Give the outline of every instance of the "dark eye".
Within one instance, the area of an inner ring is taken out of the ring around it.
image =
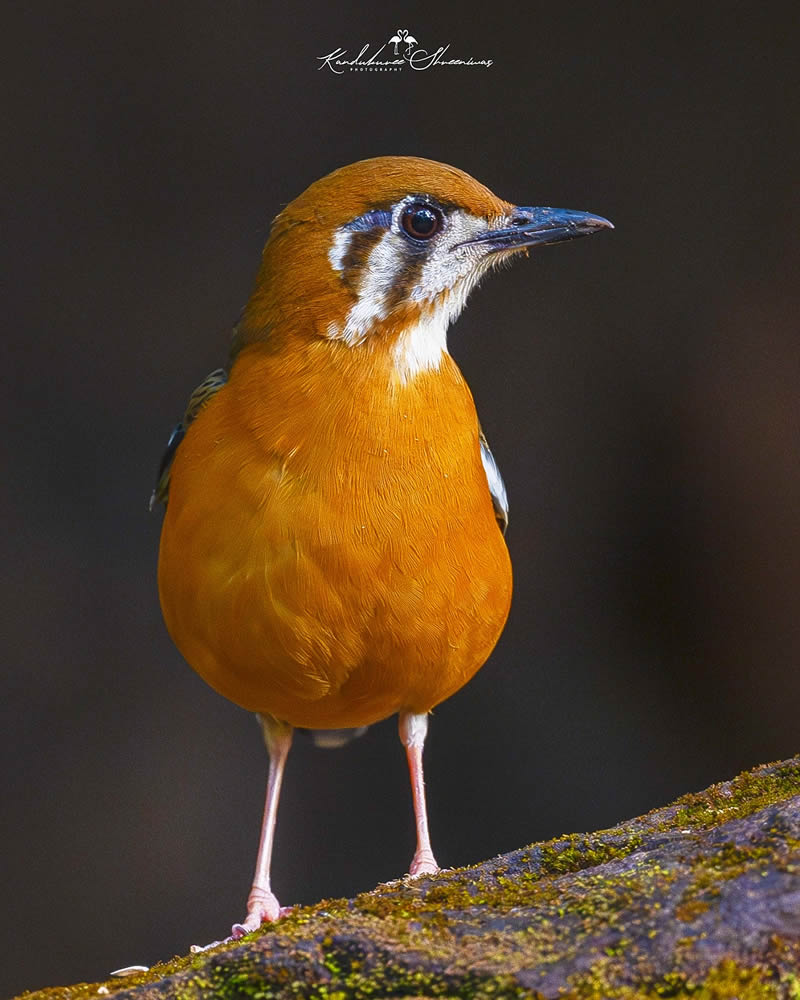
[[[403,229],[408,235],[417,240],[429,240],[441,230],[443,223],[443,214],[438,208],[422,202],[415,202],[407,206],[403,212],[400,221]]]

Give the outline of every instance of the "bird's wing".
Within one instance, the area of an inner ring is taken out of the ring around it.
[[[202,409],[227,380],[228,375],[225,369],[220,368],[210,373],[192,393],[182,419],[173,428],[159,466],[156,484],[150,499],[150,510],[153,510],[157,502],[161,502],[166,506],[168,498],[171,463],[188,427]]]
[[[490,449],[486,437],[480,428],[480,450],[482,462],[487,479],[496,519],[503,533],[505,534],[509,519],[509,510],[506,489],[499,469]]]

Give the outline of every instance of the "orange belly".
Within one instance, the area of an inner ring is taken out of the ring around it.
[[[175,457],[160,549],[159,584],[163,614],[172,638],[192,667],[216,690],[241,706],[311,729],[367,725],[401,710],[426,712],[464,685],[487,659],[505,624],[511,597],[511,570],[507,549],[495,519],[479,452],[477,420],[469,390],[449,356],[439,371],[421,373],[408,386],[389,385],[382,361],[354,364],[352,348],[322,342],[289,359],[250,348],[236,362],[229,381],[193,422]]]

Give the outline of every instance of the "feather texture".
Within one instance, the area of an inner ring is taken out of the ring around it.
[[[505,524],[505,488],[480,430],[470,391],[446,347],[446,329],[493,258],[470,238],[507,221],[513,207],[457,168],[410,157],[385,157],[350,165],[313,184],[276,217],[254,290],[235,333],[230,373],[215,372],[199,387],[169,444],[155,496],[168,502],[161,539],[158,585],[166,624],[180,651],[211,686],[247,709],[309,729],[355,729],[400,711],[424,713],[459,689],[484,664],[505,623],[511,596],[511,565],[498,523]],[[442,240],[409,242],[402,215],[422,197],[443,219]]]
[[[159,466],[156,484],[151,495],[149,505],[151,512],[159,501],[166,506],[168,500],[171,464],[188,427],[203,407],[227,380],[227,370],[220,368],[210,373],[196,388],[191,395],[182,419],[173,428]]]
[[[391,350],[299,338],[289,351],[256,344],[240,352],[227,381],[195,416],[174,458],[171,491],[162,536],[159,574],[162,605],[169,630],[185,657],[212,686],[243,707],[310,728],[351,728],[369,724],[403,709],[425,712],[460,688],[486,660],[505,622],[511,595],[510,562],[495,516],[482,459],[477,417],[469,390],[449,354],[436,372],[423,372],[409,384],[393,383]]]
[[[500,470],[489,447],[488,442],[481,428],[479,434],[481,457],[497,521],[504,535],[508,527],[509,519],[509,508],[506,489]]]

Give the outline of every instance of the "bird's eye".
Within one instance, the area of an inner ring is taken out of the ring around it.
[[[443,214],[439,209],[424,202],[415,202],[407,206],[403,212],[400,220],[402,227],[406,234],[417,240],[425,241],[431,238],[441,230],[443,223]]]

